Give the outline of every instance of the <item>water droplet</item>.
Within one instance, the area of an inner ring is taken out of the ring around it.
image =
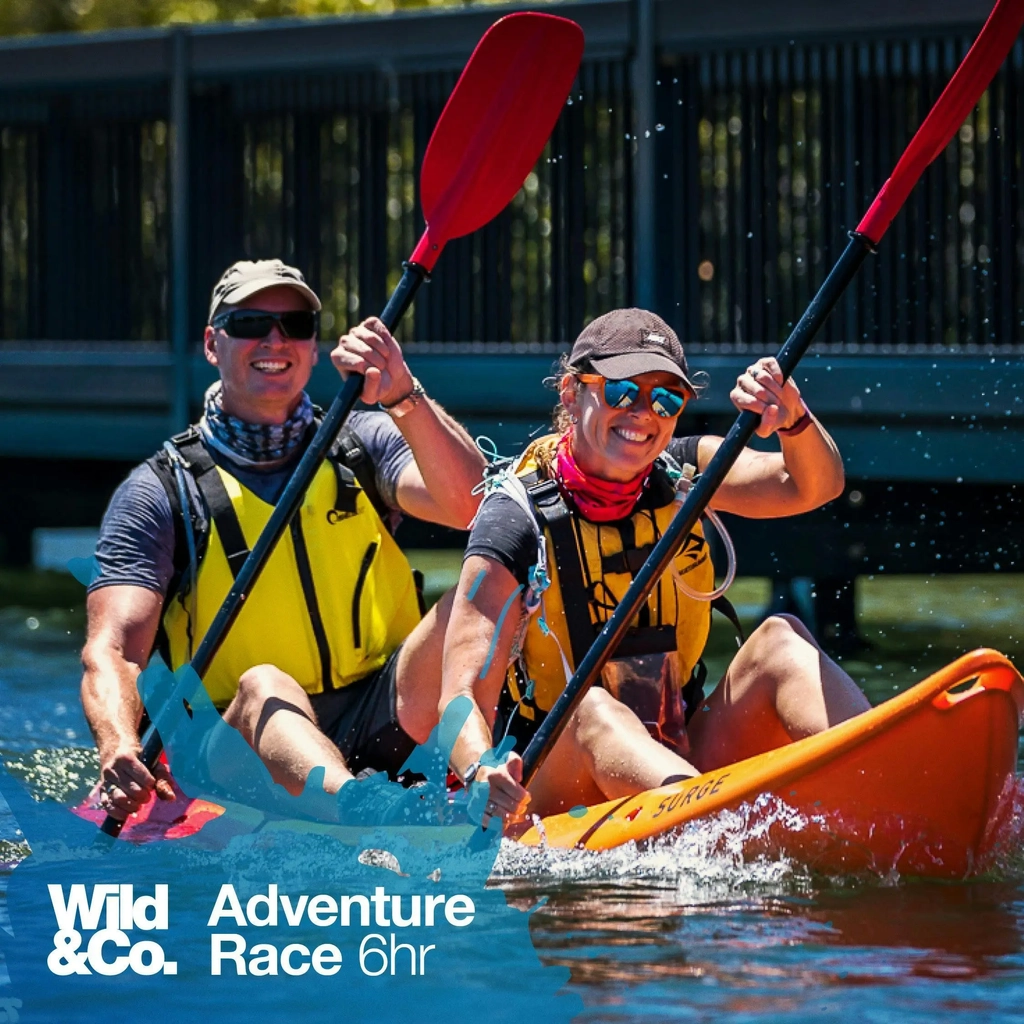
[[[25,619],[25,624],[28,629],[33,631],[38,629],[40,625],[40,621],[35,616],[30,616]]]
[[[655,125],[655,131],[660,132],[665,130],[665,126],[663,124],[659,123]]]

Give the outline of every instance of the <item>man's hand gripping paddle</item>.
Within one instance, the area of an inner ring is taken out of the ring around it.
[[[424,158],[420,180],[420,197],[426,228],[380,318],[393,331],[449,240],[467,235],[489,222],[510,202],[537,161],[563,107],[583,55],[583,32],[574,21],[542,13],[522,12],[503,17],[486,32],[470,58],[435,127]],[[272,551],[300,505],[308,487],[361,393],[363,377],[352,374],[337,394],[190,664],[202,679],[249,595]],[[154,728],[145,745],[141,760],[152,770],[163,746]],[[123,823],[108,815],[101,828],[107,835],[118,836]]]
[[[873,251],[926,167],[943,150],[982,95],[1011,48],[1024,21],[1024,0],[998,0],[976,41],[903,154],[891,176],[856,229],[848,245],[777,356],[784,378],[788,379],[868,253]],[[635,577],[627,591],[524,752],[524,787],[529,785],[589,687],[595,682],[640,608],[675,555],[683,539],[688,535],[759,424],[760,415],[747,411],[740,414],[710,463],[695,483],[677,514]]]

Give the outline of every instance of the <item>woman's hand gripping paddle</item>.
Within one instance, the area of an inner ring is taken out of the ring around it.
[[[420,195],[426,228],[380,318],[393,331],[449,240],[471,233],[491,220],[511,201],[541,154],[564,104],[582,58],[584,33],[574,21],[542,13],[522,12],[503,17],[487,31],[472,54],[435,127],[424,158],[420,180]],[[351,375],[336,396],[192,660],[192,668],[202,678],[254,586],[266,562],[298,508],[309,485],[361,393],[362,376]],[[154,728],[145,745],[141,760],[152,769],[163,745]],[[108,816],[101,831],[116,837],[123,823]],[[188,696],[175,692],[174,700]]]
[[[1024,0],[998,0],[976,41],[907,148],[844,251],[776,358],[787,380],[868,253],[873,251],[926,167],[943,150],[982,95],[1013,44],[1024,20]],[[677,514],[635,577],[627,591],[524,752],[524,784],[528,787],[588,688],[596,681],[633,619],[697,521],[759,424],[758,413],[741,412],[709,465],[695,483]]]

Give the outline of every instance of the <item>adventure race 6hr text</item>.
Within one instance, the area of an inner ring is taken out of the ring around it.
[[[463,928],[473,923],[477,910],[471,897],[461,894],[389,894],[383,886],[376,886],[372,894],[283,894],[274,883],[243,900],[231,884],[221,885],[206,925],[214,930],[210,936],[210,975],[267,976],[337,975],[348,961],[341,947],[330,941],[321,943],[253,941],[248,929],[342,928],[387,929],[363,933],[352,958],[365,976],[424,976],[431,963],[427,955],[437,950],[437,944],[399,942],[394,930],[442,927]],[[178,965],[152,937],[133,941],[132,931],[166,931],[169,926],[169,886],[156,884],[153,895],[135,896],[133,885],[109,884],[63,886],[51,883],[48,888],[58,928],[46,965],[57,976],[98,974],[108,977],[130,971],[140,975],[177,975]]]

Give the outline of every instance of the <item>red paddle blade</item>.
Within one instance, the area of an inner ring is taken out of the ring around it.
[[[979,100],[1013,45],[1024,21],[1024,0],[997,0],[989,17],[971,48],[938,100],[912,139],[893,172],[856,230],[877,244],[925,169],[944,149]]]
[[[453,91],[434,130],[424,158],[420,183],[421,205],[428,226],[410,259],[430,271],[447,241],[471,233],[491,220],[511,201],[539,157],[561,111],[577,71],[583,52],[583,32],[574,21],[544,13],[524,12],[504,16],[487,31],[473,53]]]

